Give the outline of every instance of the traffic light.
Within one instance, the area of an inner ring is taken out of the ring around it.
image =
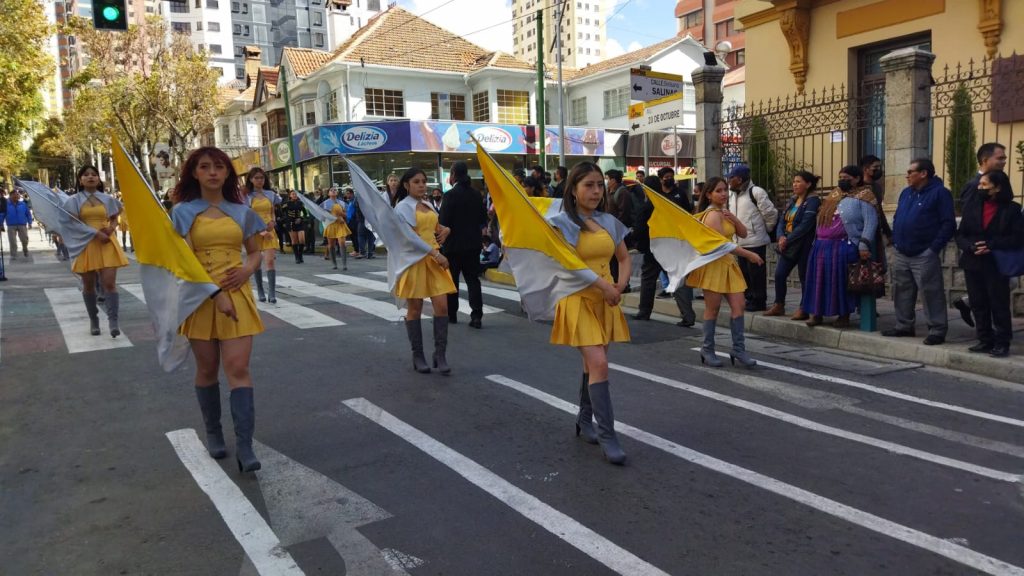
[[[118,30],[123,31],[128,29],[126,0],[93,0],[93,17],[95,30]]]

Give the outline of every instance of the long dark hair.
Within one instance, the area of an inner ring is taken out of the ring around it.
[[[799,178],[808,184],[806,195],[809,195],[815,191],[820,178],[812,173],[811,172],[802,170],[795,173],[794,176]]]
[[[708,179],[704,185],[704,190],[697,209],[698,212],[702,212],[708,209],[711,203],[710,197],[713,191],[717,188],[720,183],[726,182],[724,178],[716,176]]]
[[[399,202],[409,195],[406,185],[410,180],[418,175],[426,176],[425,172],[421,169],[417,167],[411,167],[404,172],[399,181],[397,190],[395,196],[392,200],[392,206],[394,207]],[[385,189],[386,187],[386,180],[385,182]]]
[[[266,173],[262,168],[257,166],[250,169],[246,176],[245,188],[250,193],[254,192],[253,188],[252,179],[256,174],[262,174],[264,177],[264,185],[263,189],[268,190],[273,190],[269,185],[269,179]]]
[[[562,211],[567,213],[574,223],[583,228],[585,224],[578,214],[578,207],[574,193],[576,186],[588,175],[595,172],[599,174],[603,177],[603,172],[596,163],[583,161],[574,166],[567,177],[562,200]],[[607,198],[607,190],[598,205],[597,210],[604,212]]]
[[[194,200],[201,197],[202,192],[200,184],[193,174],[198,165],[201,158],[207,155],[212,161],[222,163],[228,171],[222,190],[223,197],[226,201],[234,203],[241,203],[238,184],[238,177],[230,158],[221,149],[214,147],[202,147],[193,151],[188,157],[182,167],[178,183],[174,190],[173,197],[174,204]]]
[[[1002,170],[992,170],[982,175],[988,179],[991,184],[999,190],[994,198],[995,202],[1003,204],[1008,203],[1013,200],[1013,191],[1011,182],[1007,175]]]
[[[85,172],[89,170],[94,171],[99,178],[99,170],[95,166],[89,165],[85,165],[77,172],[76,181],[77,190],[83,192],[84,188],[81,184],[81,179]],[[104,185],[101,178],[97,187],[97,191],[104,192]]]

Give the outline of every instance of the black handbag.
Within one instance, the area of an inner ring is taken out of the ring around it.
[[[850,292],[856,294],[873,296],[877,298],[884,294],[885,282],[885,276],[882,264],[871,260],[861,260],[849,265],[847,276],[847,287]]]

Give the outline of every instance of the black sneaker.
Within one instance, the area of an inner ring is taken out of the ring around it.
[[[993,351],[994,345],[990,343],[980,342],[968,348],[969,351],[975,353],[987,353]]]
[[[915,335],[914,330],[907,330],[892,328],[893,329],[888,329],[881,332],[882,336],[891,337],[914,337]]]
[[[989,354],[993,357],[1007,357],[1009,354],[1009,347],[1005,345],[999,345],[993,347]]]
[[[688,327],[686,328],[692,327],[695,325],[695,321],[689,320],[682,320],[678,322],[677,321],[676,326],[681,327]]]
[[[933,335],[929,335],[924,339],[923,344],[930,346],[943,344],[945,342],[945,338],[943,336]]]

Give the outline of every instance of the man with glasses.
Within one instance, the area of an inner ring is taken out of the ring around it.
[[[923,297],[925,315],[928,326],[928,334],[923,343],[927,345],[935,345],[944,343],[948,328],[944,283],[940,264],[942,251],[954,234],[956,225],[952,194],[935,174],[934,164],[927,158],[919,158],[911,163],[907,173],[907,186],[900,195],[893,221],[893,244],[895,249],[892,270],[893,296],[897,323],[895,327],[882,332],[883,336],[902,337],[915,336],[915,307],[919,290]]]

